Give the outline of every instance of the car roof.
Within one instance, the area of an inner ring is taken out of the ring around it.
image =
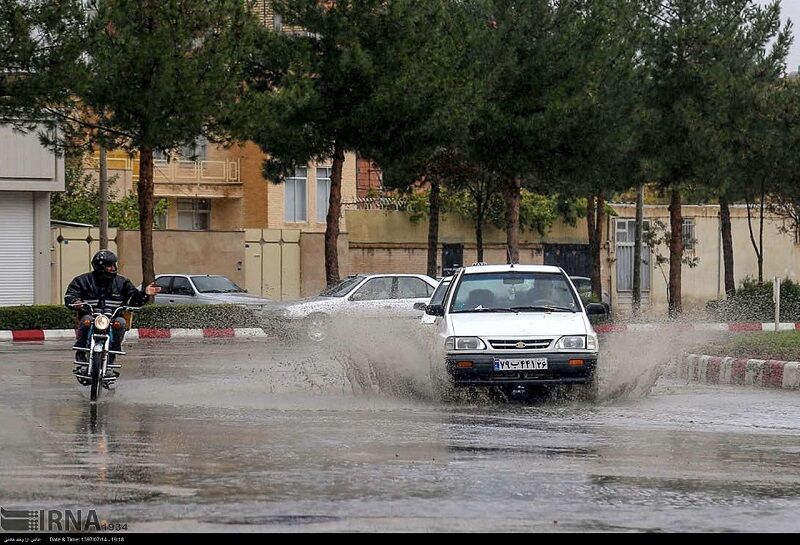
[[[490,273],[516,271],[525,272],[561,273],[563,272],[559,267],[548,265],[522,265],[516,264],[512,265],[506,264],[501,265],[485,265],[469,266],[464,268],[464,274]]]
[[[156,278],[164,276],[172,276],[193,277],[197,276],[214,277],[226,277],[228,276],[217,274],[213,274],[191,273],[161,273],[156,275]]]

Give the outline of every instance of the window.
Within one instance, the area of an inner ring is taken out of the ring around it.
[[[198,137],[193,141],[182,146],[177,150],[182,160],[199,161],[205,161],[207,158],[207,153],[208,143],[206,137]]]
[[[201,231],[210,229],[210,216],[211,202],[207,199],[178,199],[177,204],[177,213],[178,229],[183,230],[194,230]]]
[[[368,280],[353,294],[353,300],[358,301],[367,301],[391,299],[392,284],[393,280],[391,277],[379,277]]]
[[[285,221],[288,223],[298,223],[307,221],[306,210],[306,198],[307,168],[303,167],[295,170],[294,176],[287,178],[284,183],[285,201]]]
[[[331,173],[332,169],[329,167],[316,167],[316,204],[317,222],[322,223],[326,223],[329,204],[331,184]]]
[[[451,280],[445,280],[443,279],[432,295],[430,302],[431,305],[439,305],[443,304],[445,298],[451,284]]]
[[[175,277],[172,287],[172,293],[175,295],[194,296],[194,291],[188,279],[184,277]]]
[[[159,230],[163,230],[167,229],[167,220],[168,216],[166,211],[161,213],[154,215],[154,228]]]
[[[685,250],[693,251],[695,247],[697,241],[695,237],[695,222],[694,218],[684,218],[682,225],[682,239]]]
[[[172,290],[170,285],[174,277],[170,276],[163,276],[156,279],[154,283],[156,287],[162,288],[160,294],[165,295],[172,294]]]
[[[617,291],[631,291],[633,287],[633,263],[635,240],[635,219],[619,218],[616,221],[616,277]],[[650,285],[650,251],[643,238],[641,262],[641,291],[649,291]],[[649,221],[644,220],[643,231],[647,232],[649,228]]]
[[[535,307],[545,306],[552,307],[553,311],[573,312],[580,308],[564,274],[550,273],[507,271],[509,272],[465,274],[455,289],[451,312],[477,312],[488,309],[514,309],[524,312],[542,310]]]
[[[273,29],[276,31],[281,31],[283,27],[282,15],[277,13],[273,15]]]
[[[433,291],[432,287],[421,279],[413,277],[398,277],[397,299],[424,298],[429,298]]]

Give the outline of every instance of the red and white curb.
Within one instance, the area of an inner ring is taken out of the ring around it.
[[[174,328],[170,329],[160,329],[141,328],[128,331],[125,336],[125,342],[147,339],[187,339],[222,338],[264,338],[269,336],[260,328],[225,328],[181,329]],[[56,330],[20,330],[16,331],[0,330],[0,342],[27,342],[59,340],[74,340],[76,335],[74,329],[60,329]]]
[[[673,323],[666,322],[661,323],[619,324],[599,324],[594,326],[595,332],[600,333],[645,332],[667,330],[708,331],[721,332],[776,331],[775,322],[763,323],[708,323],[704,322],[686,323],[677,322]],[[778,331],[800,330],[800,322],[778,323]]]
[[[719,357],[706,355],[688,354],[681,359],[678,365],[677,373],[679,378],[686,380],[712,384],[721,384],[755,386],[770,388],[793,389],[800,389],[800,362],[792,362],[772,360],[746,359],[738,359],[730,357]]]

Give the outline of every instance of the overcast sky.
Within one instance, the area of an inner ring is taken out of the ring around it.
[[[800,64],[800,0],[781,0],[781,15],[784,22],[790,18],[794,27],[792,31],[794,40],[787,58],[787,72],[797,71]],[[771,0],[755,0],[756,4],[765,5],[769,4]]]

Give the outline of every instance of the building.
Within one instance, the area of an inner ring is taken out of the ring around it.
[[[0,125],[0,306],[39,304],[48,304],[51,299],[51,244],[50,221],[50,192],[64,190],[64,158],[44,146],[35,132],[22,133],[7,125]]]

